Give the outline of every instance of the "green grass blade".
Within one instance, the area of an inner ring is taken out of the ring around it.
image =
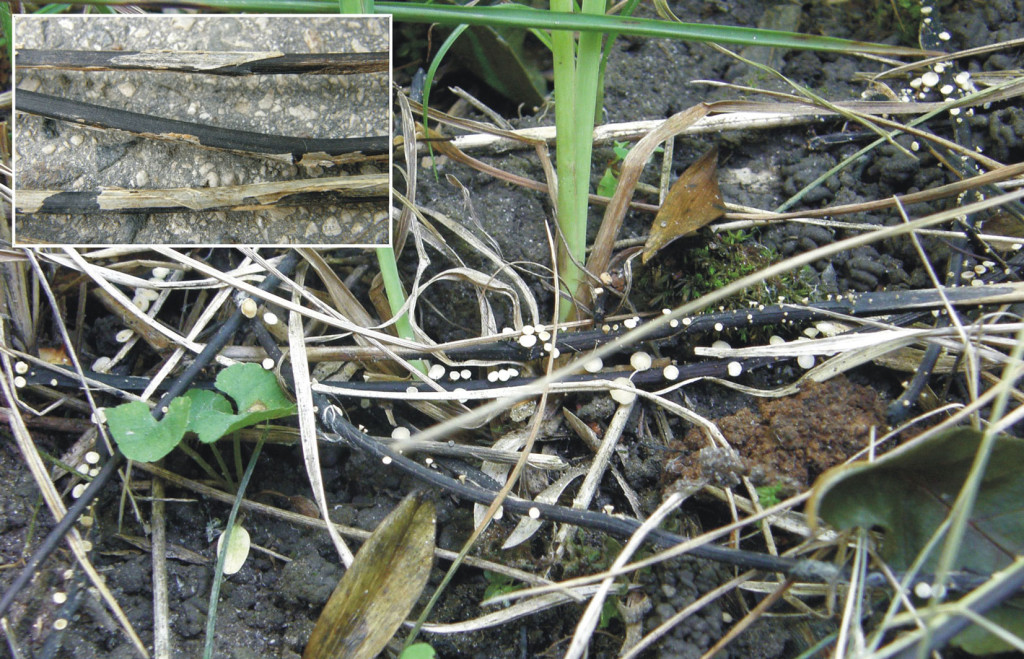
[[[437,69],[447,53],[457,40],[469,26],[467,25],[460,25],[455,28],[445,41],[441,45],[428,68],[424,81],[422,105],[423,109],[423,120],[424,136],[429,136],[428,115],[430,93],[432,88]],[[434,155],[431,141],[427,141],[428,147],[432,160]],[[437,177],[437,170],[435,166],[435,177]]]
[[[218,552],[208,611],[208,615],[203,658],[208,659],[212,657],[214,647],[217,610],[220,589],[223,578],[223,568],[227,551]],[[224,546],[227,547],[231,532],[235,524],[244,494],[252,475],[263,446],[266,435],[265,431],[260,436],[254,449],[245,473],[242,478],[224,532]]]
[[[12,21],[11,9],[9,4],[4,3],[0,5],[0,26],[3,30],[3,42],[6,52],[8,62],[13,62],[13,54]]]
[[[66,12],[72,8],[72,4],[47,4],[33,13],[35,14],[57,14]]]
[[[576,83],[576,42],[571,32],[555,30],[551,35],[554,75],[555,122],[558,138],[556,148],[556,171],[558,183],[556,202],[556,218],[562,234],[558,243],[558,273],[562,280],[562,290],[570,296],[574,293],[581,273],[572,260],[571,255],[579,260],[579,240],[573,227],[578,224],[576,207],[577,187],[580,178],[577,172],[578,160],[575,156],[577,135],[575,131],[577,94]],[[573,0],[551,0],[552,12],[567,12],[573,9]],[[565,318],[572,305],[564,304],[561,308],[561,318]]]
[[[559,220],[569,251],[575,262],[568,259],[558,264],[569,295],[574,295],[581,281],[582,273],[577,263],[585,262],[588,212],[588,201],[593,143],[593,134],[601,68],[603,33],[587,32],[580,35],[578,43],[573,87],[575,99],[571,122],[573,137],[569,153],[575,162],[572,204],[568,221]],[[588,15],[603,15],[605,5],[604,0],[583,0],[582,11]],[[572,311],[572,304],[566,304],[560,308],[560,320],[566,319]],[[556,151],[559,163],[563,158],[562,145],[558,144]],[[559,102],[556,97],[556,111]]]
[[[342,13],[347,14],[367,14],[374,13],[374,4],[373,0],[339,0],[339,5]]]
[[[383,282],[392,314],[396,318],[395,327],[398,334],[401,338],[412,340],[416,339],[412,326],[406,313],[399,314],[402,306],[405,302],[405,293],[399,275],[393,246],[375,248]],[[424,361],[416,359],[409,362],[424,374],[428,371]]]
[[[837,38],[744,27],[675,23],[661,20],[603,15],[599,16],[534,9],[514,4],[484,7],[443,6],[418,3],[379,2],[374,5],[377,12],[392,14],[395,20],[446,25],[466,24],[607,33],[616,32],[626,35],[728,44],[848,53],[856,52],[895,56],[920,56],[934,53],[917,49],[846,40]],[[338,0],[179,0],[175,5],[237,12],[241,11],[279,13],[321,13],[338,11]],[[162,2],[147,2],[143,0],[85,0],[80,4],[119,5],[162,5]]]

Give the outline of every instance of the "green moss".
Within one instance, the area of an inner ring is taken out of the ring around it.
[[[723,235],[709,235],[706,231],[693,238],[677,242],[675,246],[664,251],[645,267],[639,266],[635,272],[632,298],[638,309],[655,310],[674,307],[708,293],[773,264],[781,259],[775,251],[752,240],[752,235],[741,231],[733,231]],[[807,271],[799,271],[767,279],[722,302],[719,306],[702,310],[707,313],[723,310],[747,309],[752,306],[776,304],[780,297],[793,301],[808,297],[812,291]],[[741,339],[746,339],[747,330],[738,330]]]
[[[918,33],[921,17],[921,0],[870,0],[871,9],[866,15],[872,16],[875,27],[884,33],[891,30],[899,35],[900,41],[903,45],[918,46]]]

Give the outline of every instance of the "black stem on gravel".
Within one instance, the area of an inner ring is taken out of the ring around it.
[[[394,466],[423,483],[442,489],[463,499],[486,505],[494,501],[498,492],[457,481],[393,451],[356,428],[343,417],[343,413],[324,396],[314,395],[321,425],[330,432],[340,436],[350,445],[381,460],[385,464]],[[835,579],[840,571],[832,564],[813,560],[779,557],[752,551],[709,545],[692,549],[687,555],[746,568],[797,575],[817,581]],[[520,515],[529,515],[532,509],[536,509],[544,520],[571,524],[625,538],[630,537],[642,525],[639,521],[586,510],[578,510],[555,505],[507,497],[501,504],[504,509]],[[647,536],[647,541],[663,547],[670,547],[689,541],[685,537],[655,528]]]
[[[116,472],[123,458],[119,451],[106,462],[99,473],[85,489],[80,497],[72,504],[28,560],[22,570],[0,600],[0,618],[8,610],[21,590],[31,580],[39,566],[58,546],[74,524],[97,497]],[[210,364],[232,337],[245,316],[238,309],[218,330],[192,363],[175,382],[151,412],[158,421],[163,415],[164,401],[168,401],[184,392],[201,371]],[[293,270],[299,259],[299,253],[290,250],[278,265],[278,270],[286,275]],[[269,272],[260,285],[261,290],[268,291],[280,284],[280,278]]]
[[[304,157],[324,154],[331,156],[359,153],[366,155],[381,155],[390,152],[390,139],[386,136],[355,137],[334,139],[293,137],[223,128],[141,114],[18,89],[15,110],[67,122],[99,128],[121,130],[151,138],[188,142],[211,148],[247,153],[270,155],[288,155],[293,165],[302,162]]]
[[[323,396],[314,394],[314,401],[319,411],[320,423],[331,432],[342,437],[347,443],[431,486],[442,489],[461,498],[485,505],[492,504],[499,492],[461,482],[443,475],[396,452],[356,428],[343,417],[343,413]],[[832,563],[810,559],[797,559],[708,544],[689,550],[686,555],[748,569],[783,573],[801,580],[829,583],[849,578],[841,568]],[[542,519],[574,525],[628,539],[641,525],[639,521],[596,512],[506,497],[502,504],[503,508],[520,515],[527,515],[535,508]],[[687,542],[689,538],[655,528],[645,538],[646,542],[668,548]],[[948,586],[952,590],[964,590],[975,587],[986,580],[984,576],[962,573],[950,574]],[[866,583],[873,587],[884,587],[887,583],[883,573],[868,573]],[[931,583],[932,575],[918,575],[909,588],[919,583]]]
[[[890,425],[895,426],[899,425],[909,418],[912,409],[930,380],[936,364],[942,352],[942,347],[937,344],[929,344],[910,382],[900,396],[887,407],[886,417]],[[965,262],[963,250],[967,242],[967,238],[957,240],[956,247],[950,254],[947,262],[945,285],[955,289],[961,278]],[[953,322],[948,313],[955,313],[955,309],[944,311],[935,321],[933,326],[937,329],[947,327]],[[963,222],[967,226],[973,228],[976,216],[972,215]]]
[[[174,398],[182,394],[192,383],[203,369],[210,364],[223,348],[231,339],[246,318],[240,309],[236,309],[209,340],[206,345],[193,362],[182,374],[161,399],[154,412],[162,409],[165,401],[169,403]],[[289,275],[297,264],[300,256],[298,252],[290,249],[277,266],[278,271],[283,275]],[[269,291],[276,287],[281,281],[280,277],[269,271],[258,288],[262,291]]]

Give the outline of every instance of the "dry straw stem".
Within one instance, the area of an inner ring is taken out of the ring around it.
[[[622,164],[619,182],[611,202],[607,208],[586,266],[591,275],[603,273],[607,269],[614,243],[627,209],[630,198],[648,159],[660,143],[676,135],[708,114],[710,110],[709,104],[700,104],[677,114],[662,123],[643,138],[630,150]],[[581,290],[577,291],[577,299],[584,304],[590,299],[589,289],[585,286],[581,286]]]
[[[408,640],[412,640],[439,599],[444,589],[453,577],[457,569],[488,525],[498,512],[518,480],[527,462],[527,457],[533,450],[533,445],[542,425],[549,395],[549,387],[545,386],[540,389],[536,408],[530,423],[529,433],[521,451],[521,456],[507,476],[507,480],[496,494],[484,513],[476,521],[476,526],[470,536],[463,545],[459,555],[450,567],[441,583],[437,588],[418,619]],[[550,375],[554,368],[555,358],[553,353],[549,353],[545,362],[545,372]],[[559,296],[555,294],[552,315],[555,320],[559,318]],[[556,248],[548,233],[551,262],[557,261]],[[553,329],[551,341],[556,342],[558,329],[557,324]],[[466,414],[441,424],[457,422]],[[556,277],[554,283],[555,291],[560,287]]]
[[[228,288],[222,288],[204,305],[201,313],[188,331],[186,338],[194,341],[214,320],[224,305],[230,301],[233,291]],[[144,391],[142,397],[147,399],[153,396],[160,386],[172,373],[177,366],[186,355],[185,349],[181,347],[176,347],[170,356],[166,357],[158,370],[153,376],[150,383]]]
[[[597,592],[600,586],[595,584],[565,590],[561,592],[550,593],[527,600],[517,602],[499,610],[468,620],[452,623],[425,623],[421,628],[427,632],[437,634],[451,634],[472,632],[508,623],[567,603],[579,603]],[[481,606],[493,605],[499,600],[488,600],[481,602]]]
[[[330,519],[328,504],[324,488],[318,449],[316,410],[313,402],[307,355],[306,357],[302,315],[293,311],[289,313],[288,328],[289,350],[293,390],[298,408],[299,429],[304,461],[311,488],[322,518],[326,520]],[[327,526],[328,533],[346,568],[350,568],[354,560],[354,556],[332,524]],[[303,267],[297,274],[296,284],[301,287],[303,283],[305,270]],[[294,288],[292,301],[299,303],[299,288]]]
[[[171,655],[169,602],[168,597],[166,524],[164,480],[154,477],[152,487],[152,502],[150,522],[152,535],[152,540],[150,553],[152,562],[154,644],[154,659],[170,659]]]
[[[898,66],[877,74],[864,75],[863,77],[869,80],[881,80],[901,76],[917,69],[928,68],[935,64],[971,57],[998,51],[1018,48],[1024,45],[1024,38],[1020,38],[981,46],[952,53],[939,55]]]
[[[615,578],[627,575],[641,569],[683,556],[694,549],[716,541],[736,531],[764,520],[770,520],[773,516],[784,513],[806,501],[810,496],[810,491],[781,502],[748,517],[706,532],[687,541],[656,553],[644,559],[612,569],[610,568],[594,574],[574,578],[555,583],[540,585],[503,594],[488,601],[488,603],[510,602],[558,591],[570,591],[579,587],[597,583],[609,578]],[[787,555],[795,552],[789,551]]]
[[[812,123],[823,117],[836,116],[836,112],[810,104],[804,99],[790,95],[780,94],[787,102],[739,101],[722,101],[709,103],[710,113],[681,131],[680,135],[715,134],[726,131],[768,129]],[[430,116],[438,121],[477,132],[458,136],[436,136],[432,139],[421,140],[417,147],[419,154],[425,154],[429,148],[428,142],[434,142],[435,149],[439,143],[447,142],[461,151],[500,154],[508,151],[535,148],[538,143],[553,145],[556,138],[555,128],[551,126],[511,130],[502,130],[477,122],[468,122],[431,109]],[[995,93],[953,103],[943,102],[854,101],[834,103],[837,108],[864,115],[913,115],[956,107],[970,107],[1017,97],[1024,93],[1024,81],[1019,85],[1010,86]],[[662,124],[664,119],[608,124],[596,127],[593,136],[595,146],[609,144],[615,141],[636,141]],[[707,84],[724,85],[715,81],[698,81]],[[761,90],[755,90],[763,94],[769,94]]]
[[[622,655],[621,659],[634,659],[669,631],[691,615],[699,611],[709,604],[736,588],[754,575],[754,571],[748,571],[706,593],[699,598],[664,621],[657,627],[646,635],[638,644]]]
[[[302,307],[296,303],[272,293],[261,291],[255,286],[236,277],[223,273],[211,266],[171,248],[160,246],[151,246],[151,250],[220,281],[266,303],[277,305],[287,311],[295,311],[310,319],[318,320],[329,326],[344,331],[356,333],[380,343],[383,350],[383,344],[415,349],[422,349],[421,344],[403,339],[372,329],[360,327],[334,310],[307,291],[299,288],[304,300],[312,304],[315,308]]]
[[[635,402],[635,399],[625,404],[619,404],[608,425],[603,438],[594,458],[589,466],[584,480],[573,499],[572,508],[579,510],[585,510],[589,508],[592,500],[609,464],[613,452],[624,431]],[[557,561],[562,555],[565,548],[565,542],[572,530],[568,524],[564,524],[557,532],[554,539],[554,543],[558,548],[555,555]]]
[[[1000,589],[1005,581],[1018,577],[1024,570],[1024,558],[1019,557],[1002,571],[998,572],[981,586],[959,600],[898,615],[894,617],[884,631],[890,631],[896,627],[913,625],[918,628],[906,632],[884,647],[874,648],[872,655],[873,659],[888,659],[895,656],[908,659],[918,655],[914,647],[919,643],[927,643],[929,638],[958,617],[965,615],[975,603],[985,597],[989,591]],[[1003,638],[1022,648],[1021,640],[1012,636]]]
[[[197,211],[210,210],[258,210],[276,205],[309,204],[309,196],[295,196],[326,192],[344,198],[386,197],[389,189],[388,176],[383,174],[333,177],[206,188],[170,188],[138,189],[105,188],[95,192],[68,192],[56,190],[17,190],[16,210],[20,213],[49,212],[54,213],[115,211],[128,212],[148,209]],[[75,199],[74,204],[68,205],[70,199]]]

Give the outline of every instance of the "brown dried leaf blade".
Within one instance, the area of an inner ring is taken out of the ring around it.
[[[433,561],[435,526],[435,506],[423,493],[413,492],[380,525],[356,554],[354,562],[339,582],[319,617],[302,659],[331,659],[343,657],[353,659],[372,659],[382,650],[411,611],[428,579]]]
[[[698,230],[724,214],[725,208],[721,198],[717,176],[717,159],[718,151],[716,145],[685,171],[671,188],[652,225],[642,256],[642,262],[645,263],[660,250],[675,239]]]

